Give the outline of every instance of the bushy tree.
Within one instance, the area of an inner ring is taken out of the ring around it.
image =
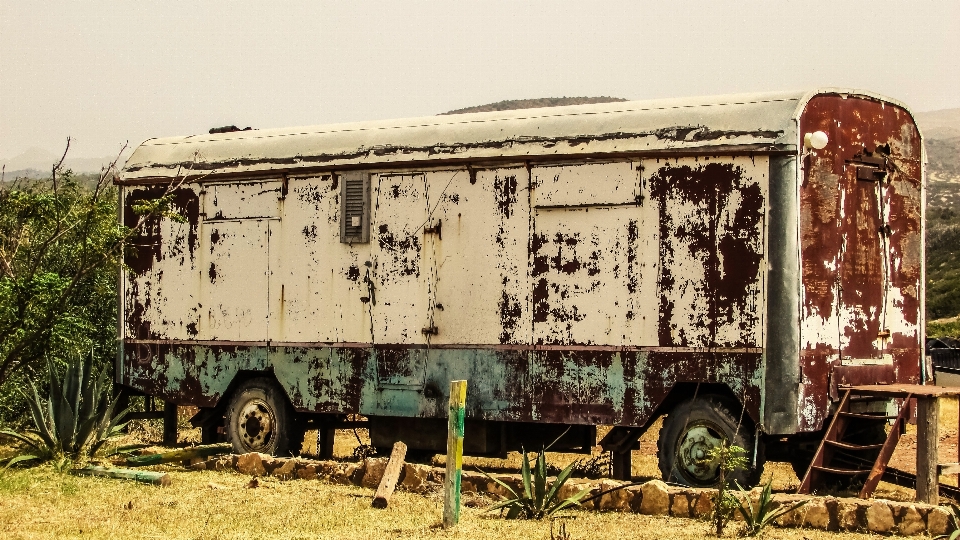
[[[113,183],[116,161],[98,175],[79,177],[64,169],[61,161],[52,167],[50,178],[40,180],[16,179],[0,182],[0,424],[26,420],[27,406],[21,398],[29,380],[44,385],[48,358],[63,366],[63,359],[92,355],[99,367],[111,366],[117,350],[117,286],[124,242],[154,215],[169,213],[170,198],[165,196],[144,206],[135,227],[123,227],[118,222],[118,191]]]

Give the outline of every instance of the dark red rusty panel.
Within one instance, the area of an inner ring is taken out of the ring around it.
[[[919,383],[922,330],[919,325],[921,304],[921,182],[921,141],[911,114],[897,106],[869,99],[820,94],[809,101],[800,120],[800,134],[824,131],[830,143],[822,150],[808,150],[803,165],[800,193],[800,230],[802,286],[801,331],[803,387],[801,428],[814,430],[823,419],[829,384],[867,384],[891,382]],[[877,365],[841,365],[841,359],[878,359]]]

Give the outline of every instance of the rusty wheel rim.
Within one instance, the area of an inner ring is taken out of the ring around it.
[[[708,459],[708,452],[712,449],[720,446],[725,439],[722,430],[711,422],[699,421],[687,425],[678,442],[676,460],[676,469],[687,481],[696,486],[710,486],[715,485],[719,477],[719,462]]]
[[[263,399],[251,399],[243,408],[239,416],[239,432],[241,440],[248,449],[255,451],[260,451],[268,447],[274,438],[274,431],[277,423],[275,413]]]

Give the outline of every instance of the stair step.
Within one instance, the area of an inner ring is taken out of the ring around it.
[[[884,421],[898,418],[898,416],[878,415],[855,413],[840,411],[842,412],[837,413],[841,416],[848,418],[852,418],[866,420],[884,420]]]
[[[819,471],[834,474],[840,475],[855,476],[861,474],[866,474],[870,472],[870,469],[863,470],[855,469],[850,469],[836,468],[820,466],[812,466],[812,468]]]
[[[834,441],[826,440],[825,443],[838,448],[851,451],[858,451],[873,450],[882,448],[883,444],[862,445],[839,441]]]

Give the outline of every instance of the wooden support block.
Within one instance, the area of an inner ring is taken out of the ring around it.
[[[394,445],[383,476],[376,492],[372,505],[375,508],[386,508],[393,492],[399,479],[400,474],[403,469],[405,456],[407,449],[406,444],[398,440]]]
[[[143,471],[90,465],[79,469],[75,469],[71,471],[72,474],[82,476],[96,476],[120,479],[133,480],[139,482],[163,486],[167,486],[171,484],[171,479],[169,474],[149,471]]]
[[[632,454],[629,448],[625,451],[613,450],[610,453],[612,478],[616,480],[630,480],[632,473]]]
[[[940,475],[955,474],[960,473],[960,463],[944,463],[938,465],[938,472]]]
[[[448,429],[446,471],[444,485],[444,503],[442,524],[444,528],[451,528],[459,522],[460,507],[462,463],[465,411],[467,381],[461,380],[459,381],[451,381],[448,414]]]
[[[177,405],[170,402],[164,402],[163,417],[163,445],[168,446],[175,446],[178,441],[177,423],[178,423]]]
[[[917,501],[935,505],[939,504],[938,477],[938,454],[937,456],[939,403],[937,397],[917,397],[917,442],[916,467],[917,471],[916,490]]]

